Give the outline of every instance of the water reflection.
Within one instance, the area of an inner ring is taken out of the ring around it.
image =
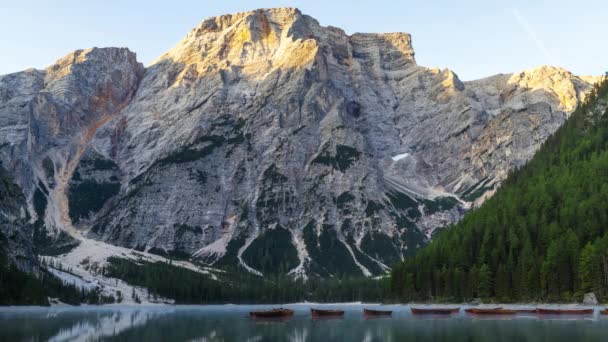
[[[291,342],[303,342],[308,341],[308,336],[309,336],[307,328],[303,328],[299,329],[295,327],[291,333],[287,335],[287,340]]]
[[[608,319],[565,319],[555,320],[529,316],[521,317],[512,317],[507,320],[497,318],[477,319],[462,315],[419,318],[411,315],[406,306],[394,307],[393,317],[366,318],[359,306],[345,306],[345,318],[312,320],[308,306],[294,306],[295,314],[290,320],[253,320],[246,316],[253,306],[160,306],[156,307],[122,307],[42,308],[0,309],[0,341],[206,341],[248,341],[252,342],[273,341],[301,342],[306,341],[363,341],[367,342],[382,341],[533,341],[541,340],[554,341],[572,341],[576,340],[603,341],[608,334]]]
[[[49,339],[50,342],[81,341],[92,341],[99,340],[104,337],[115,336],[128,329],[144,325],[152,318],[160,314],[156,312],[143,311],[123,312],[119,311],[114,313],[100,314],[94,320],[88,317],[78,321],[68,328],[61,328],[57,334]]]

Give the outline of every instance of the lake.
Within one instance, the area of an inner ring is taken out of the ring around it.
[[[283,306],[296,310],[295,316],[285,321],[258,321],[248,318],[248,311],[271,307],[266,305],[170,306],[96,306],[42,308],[36,307],[0,307],[0,341],[252,341],[366,341],[583,341],[606,341],[608,337],[608,317],[600,317],[598,313],[585,317],[542,317],[532,314],[508,318],[475,318],[463,313],[446,318],[412,316],[407,305],[389,305],[385,306],[357,304],[325,305],[295,304]],[[310,306],[324,308],[339,308],[347,311],[343,319],[311,320],[309,311]],[[363,307],[394,310],[393,316],[388,318],[366,319],[362,314]]]

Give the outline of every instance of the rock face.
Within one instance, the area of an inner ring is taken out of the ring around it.
[[[35,237],[38,241],[46,241],[49,235],[53,241],[60,236],[68,240],[72,229],[67,198],[67,186],[87,146],[97,129],[126,106],[135,92],[144,69],[136,60],[135,54],[125,49],[94,49],[74,51],[43,71],[30,70],[0,77],[0,160],[12,173],[27,196],[30,214],[36,228]]]
[[[33,222],[44,216],[45,231],[51,238],[80,229],[91,237],[125,247],[188,258],[219,267],[243,267],[253,273],[307,275],[378,274],[425,243],[435,229],[457,221],[470,206],[478,204],[493,191],[512,168],[524,164],[546,138],[560,126],[590,88],[592,78],[582,79],[560,68],[543,67],[511,75],[503,75],[462,83],[452,71],[418,67],[408,33],[347,35],[338,28],[320,26],[317,21],[293,8],[260,10],[206,19],[175,47],[144,70],[127,49],[95,49],[73,52],[45,71],[29,71],[0,77],[0,157],[26,193]],[[34,199],[36,192],[48,204],[36,211]]]
[[[597,298],[594,293],[587,293],[584,295],[583,304],[586,305],[597,305],[599,304]]]
[[[20,269],[31,272],[37,272],[37,264],[33,247],[33,226],[29,224],[25,198],[22,191],[14,182],[12,178],[6,171],[2,165],[0,165],[0,255],[3,262],[6,258],[17,265]]]

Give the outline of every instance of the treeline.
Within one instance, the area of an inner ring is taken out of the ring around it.
[[[333,302],[370,301],[382,301],[389,293],[388,281],[365,278],[351,278],[322,280],[318,279],[310,279],[306,281],[295,281],[290,277],[280,276],[263,278],[243,272],[237,272],[215,273],[220,279],[212,279],[210,275],[175,266],[170,263],[162,262],[151,263],[142,261],[138,262],[130,260],[113,257],[108,259],[109,263],[105,270],[105,275],[121,279],[133,285],[148,288],[148,299],[168,298],[173,299],[179,304],[246,303],[250,304],[261,303],[285,303],[307,301]]]
[[[65,284],[42,267],[38,276],[21,271],[0,252],[0,305],[38,305],[47,306],[50,304],[48,298],[52,298],[64,303],[74,305],[78,305],[82,303],[91,304],[101,304],[114,302],[114,298],[102,295],[100,288],[89,290],[78,287],[72,284]]]
[[[547,140],[528,164],[510,175],[496,194],[479,208],[467,214],[461,222],[439,234],[428,246],[396,266],[391,273],[391,293],[401,300],[433,300],[460,301],[478,297],[504,302],[536,300],[557,302],[581,300],[584,293],[593,292],[602,300],[608,300],[608,109],[608,82],[605,80],[595,86],[593,91],[558,131]]]
[[[40,280],[32,275],[21,271],[0,252],[0,305],[49,305],[44,287]]]

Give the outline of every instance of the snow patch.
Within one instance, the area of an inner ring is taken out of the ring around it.
[[[401,184],[397,178],[388,175],[384,175],[384,179],[389,187],[396,191],[404,193],[409,196],[413,199],[415,200],[421,198],[426,198],[426,196],[419,191],[409,188],[402,184]]]
[[[236,227],[236,217],[232,216],[226,220],[227,224],[227,229],[223,235],[218,239],[210,244],[200,249],[193,253],[193,257],[211,257],[215,258],[214,262],[223,256],[224,256],[227,251],[227,246],[231,239],[233,238]]]
[[[258,236],[259,234],[259,230],[258,232],[248,239],[244,245],[239,250],[237,256],[238,259],[240,264],[249,272],[260,276],[264,276],[263,275],[262,273],[246,264],[242,258],[242,255],[244,252],[250,245]]]
[[[104,295],[117,297],[120,292],[123,304],[136,304],[131,294],[135,293],[142,303],[173,303],[171,299],[161,298],[153,299],[148,297],[147,289],[131,285],[119,279],[104,276],[104,268],[108,266],[108,258],[113,257],[127,259],[137,263],[142,262],[169,262],[169,260],[161,256],[133,250],[86,238],[79,234],[74,237],[79,240],[80,244],[68,253],[54,257],[48,256],[42,257],[50,272],[66,283],[90,289],[99,287]],[[217,280],[216,276],[211,272],[212,268],[203,268],[186,261],[180,261],[172,260],[172,265],[184,268],[207,275],[212,279]],[[69,270],[69,272],[57,270],[58,264],[62,270]],[[213,269],[214,273],[222,271]]]
[[[410,156],[410,154],[408,153],[401,153],[403,154],[399,154],[392,157],[390,158],[394,161],[398,161],[405,158]]]
[[[389,270],[390,272],[391,268],[377,259],[362,251],[360,247],[360,240],[359,242],[356,246],[356,247],[358,251],[366,256],[376,263],[379,267],[388,272]]]
[[[227,235],[222,236],[222,237],[208,245],[196,251],[193,255],[194,257],[213,256],[217,260],[225,254],[227,250],[227,245],[231,237]]]
[[[370,271],[368,269],[358,262],[352,249],[348,244],[341,240],[340,240],[350,253],[352,258],[356,265],[360,268],[364,275],[364,276],[369,277],[372,275]]]
[[[298,266],[288,272],[288,275],[292,275],[296,279],[300,279],[307,280],[308,278],[306,274],[305,265],[305,261],[309,259],[309,256],[304,242],[299,235],[292,231],[292,241],[297,250],[299,261],[300,262]]]
[[[47,265],[47,270],[54,276],[62,281],[65,285],[72,285],[82,289],[90,290],[95,289],[98,285],[97,281],[90,282],[86,281],[82,278],[78,276],[71,274],[67,272],[61,271]]]

